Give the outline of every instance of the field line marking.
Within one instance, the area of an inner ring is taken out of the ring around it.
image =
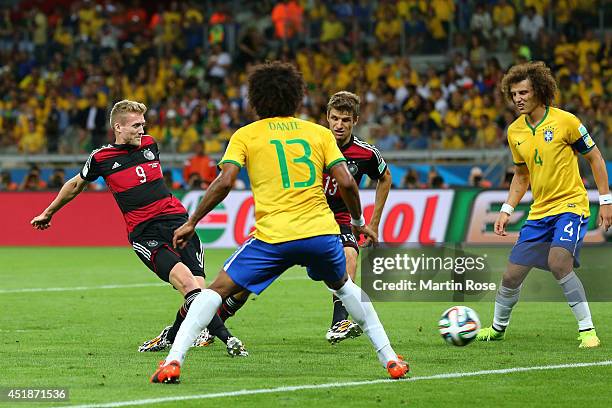
[[[158,282],[154,283],[121,284],[115,284],[92,286],[64,287],[51,287],[27,288],[5,289],[0,289],[0,294],[21,293],[50,292],[78,291],[87,290],[110,289],[136,288],[153,287],[158,287],[167,286],[167,283]],[[279,278],[282,280],[309,280],[308,276],[289,276],[284,278]]]
[[[119,284],[109,285],[89,286],[67,287],[58,287],[36,288],[3,289],[0,289],[0,294],[13,293],[21,293],[44,292],[52,292],[75,291],[87,290],[110,289],[135,288],[144,287],[151,287],[166,286],[169,284],[163,283],[139,283],[137,284]]]
[[[608,360],[599,362],[573,363],[541,366],[517,367],[504,369],[449,373],[409,378],[399,381],[388,379],[333,383],[315,384],[310,384],[294,386],[285,386],[273,388],[243,390],[205,394],[155,398],[138,400],[66,406],[61,408],[109,408],[140,405],[144,405],[168,402],[241,396],[272,393],[280,393],[304,390],[332,388],[347,387],[385,383],[401,383],[418,381],[468,377],[487,375],[506,374],[521,372],[544,370],[549,370],[598,366],[607,366],[612,365],[612,360]]]

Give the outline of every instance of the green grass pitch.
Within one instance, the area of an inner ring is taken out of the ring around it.
[[[380,367],[368,340],[364,336],[331,347],[323,338],[331,318],[331,295],[322,284],[307,280],[304,270],[293,268],[262,295],[251,300],[227,326],[244,341],[252,356],[242,359],[228,357],[219,340],[209,347],[189,351],[180,385],[149,384],[148,379],[165,353],[137,353],[137,347],[172,321],[182,298],[168,286],[98,288],[104,285],[131,285],[161,282],[127,248],[0,248],[0,356],[1,366],[0,387],[68,387],[71,400],[58,403],[18,403],[18,407],[93,404],[316,384],[386,379],[386,371]],[[518,303],[506,341],[459,348],[446,345],[437,333],[438,316],[450,303],[377,302],[375,306],[397,352],[409,361],[413,378],[449,373],[612,360],[612,309],[609,302],[590,304],[602,343],[599,349],[578,350],[575,320],[565,303]],[[612,398],[612,365],[483,375],[459,378],[391,382],[156,403],[155,407],[190,406],[318,406],[349,407],[396,406],[468,406],[476,403],[488,406],[608,406]],[[209,275],[213,276],[231,251],[207,250],[206,264]],[[486,326],[492,320],[492,303],[470,303]],[[68,288],[85,287],[79,290],[14,292],[22,288]],[[15,404],[0,401],[0,408]]]

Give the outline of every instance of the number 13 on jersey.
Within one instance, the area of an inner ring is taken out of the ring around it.
[[[303,139],[290,139],[285,141],[286,146],[287,145],[299,144],[303,149],[304,153],[301,157],[293,158],[292,162],[298,165],[302,165],[307,167],[309,171],[309,178],[304,181],[293,181],[293,188],[304,188],[312,186],[315,182],[316,178],[316,169],[314,164],[310,159],[312,151],[309,143]],[[277,139],[272,139],[269,143],[275,146],[282,180],[283,188],[287,189],[292,187],[291,178],[285,148],[282,141]]]

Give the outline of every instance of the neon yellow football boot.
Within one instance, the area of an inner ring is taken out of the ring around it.
[[[580,332],[577,339],[581,341],[579,348],[592,348],[600,346],[600,341],[596,333],[595,329],[586,331]]]
[[[476,337],[477,342],[478,341],[492,341],[503,340],[505,335],[505,331],[501,332],[500,332],[496,330],[491,326],[491,327],[482,328],[478,333]]]

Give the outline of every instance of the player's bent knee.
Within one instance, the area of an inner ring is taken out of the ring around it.
[[[226,299],[228,297],[236,294],[240,292],[246,292],[247,298],[249,292],[242,287],[235,283],[227,273],[226,271],[222,269],[216,279],[212,282],[208,288],[215,291],[220,295],[222,299]]]
[[[560,247],[552,247],[550,250],[548,260],[548,265],[551,271],[555,276],[559,274],[566,275],[573,270],[573,256],[566,248]]]
[[[325,281],[325,284],[331,289],[335,291],[340,290],[338,289],[342,288],[349,278],[348,274],[344,273],[346,274],[340,280],[333,282]]]
[[[520,265],[510,263],[507,268],[503,275],[502,280],[502,285],[505,287],[514,289],[519,287],[521,285],[528,273],[531,268],[527,266]]]
[[[169,275],[169,281],[177,290],[183,294],[185,294],[196,289],[201,288],[200,284],[193,275],[187,266],[180,262],[177,262],[172,268]]]

